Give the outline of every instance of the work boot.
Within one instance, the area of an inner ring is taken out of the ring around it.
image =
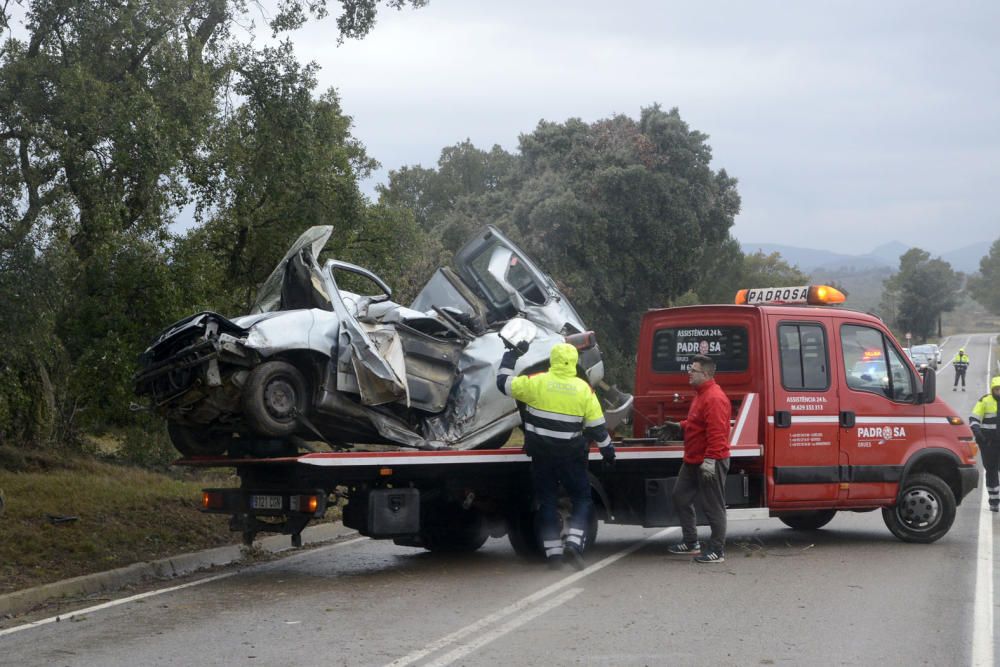
[[[967,389],[963,386],[961,390],[963,391],[961,392],[965,392],[966,390]]]
[[[953,392],[957,391],[957,388],[955,387],[953,387]]]
[[[1000,507],[999,507],[996,505],[991,504],[990,507],[990,511],[993,512],[1000,512]]]
[[[571,565],[578,571],[585,569],[586,565],[581,551],[577,547],[568,544],[564,549],[563,560]]]

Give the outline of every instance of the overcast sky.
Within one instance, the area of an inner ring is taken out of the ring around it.
[[[997,189],[1000,182],[1000,2],[770,2],[608,1],[433,0],[423,10],[381,11],[377,28],[365,39],[336,46],[333,19],[311,24],[293,36],[299,57],[319,63],[321,88],[338,88],[345,111],[354,118],[355,134],[384,168],[364,187],[369,194],[390,170],[406,165],[435,166],[441,149],[469,138],[477,147],[516,150],[519,134],[532,131],[541,119],[558,123],[575,116],[591,122],[620,112],[637,119],[641,108],[657,102],[666,108],[677,107],[689,126],[710,136],[714,166],[738,178],[743,205],[732,232],[742,241],[793,245],[860,254],[893,239],[936,253],[1000,237]]]

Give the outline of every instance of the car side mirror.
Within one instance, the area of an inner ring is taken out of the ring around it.
[[[922,381],[922,388],[919,397],[919,402],[923,404],[928,404],[933,403],[936,399],[936,372],[932,371],[929,367],[923,366],[920,370]]]

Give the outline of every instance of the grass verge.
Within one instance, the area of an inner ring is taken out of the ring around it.
[[[205,486],[238,486],[238,480],[223,473],[156,472],[84,459],[60,460],[50,456],[36,458],[16,467],[16,472],[4,467],[0,452],[0,489],[5,493],[5,511],[0,517],[0,594],[63,579],[206,548],[239,543],[239,534],[229,532],[227,517],[199,513],[200,491]]]

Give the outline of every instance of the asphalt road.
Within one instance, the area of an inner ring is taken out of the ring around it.
[[[797,533],[776,520],[731,522],[726,563],[703,566],[665,553],[679,532],[603,525],[586,570],[555,572],[517,560],[505,539],[493,539],[476,554],[449,557],[358,537],[271,562],[198,579],[140,599],[110,602],[102,608],[33,627],[17,626],[0,629],[0,665],[530,665],[775,665],[993,665],[1000,620],[995,612],[998,570],[992,528],[1000,519],[986,512],[981,487],[966,498],[950,533],[932,545],[904,544],[891,536],[878,513],[841,513],[822,531]],[[940,395],[965,416],[983,392],[987,376],[987,335],[951,337],[944,349],[946,363],[963,344],[972,360],[966,393],[950,391],[953,373],[947,362],[938,372]]]

